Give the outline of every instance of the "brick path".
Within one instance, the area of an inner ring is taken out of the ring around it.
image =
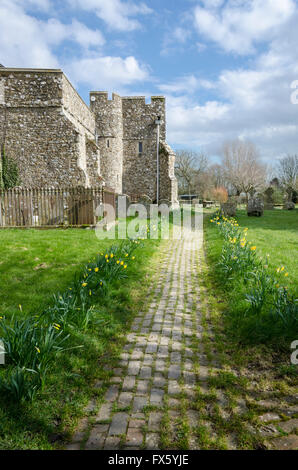
[[[117,449],[121,447],[125,449],[160,449],[160,428],[163,421],[170,419],[177,422],[179,415],[177,408],[177,399],[183,388],[190,396],[197,379],[196,366],[191,348],[192,338],[200,337],[200,312],[193,291],[193,284],[197,271],[197,257],[201,239],[197,238],[169,242],[167,252],[161,262],[160,276],[151,293],[151,300],[146,309],[135,318],[132,327],[132,332],[127,335],[127,343],[121,356],[121,360],[105,396],[105,401],[96,417],[96,421],[84,449]],[[193,417],[189,414],[190,422]]]
[[[240,416],[247,412],[246,400],[237,398],[236,406],[232,412],[226,394],[217,389],[214,406],[206,403],[204,412],[200,412],[195,404],[198,392],[202,394],[208,393],[208,376],[220,369],[217,353],[213,351],[212,359],[207,357],[203,347],[200,305],[200,294],[198,290],[198,268],[201,239],[197,236],[193,238],[169,242],[161,263],[159,277],[148,292],[148,303],[135,318],[117,368],[113,370],[113,376],[104,398],[104,402],[94,420],[87,441],[84,437],[85,433],[79,429],[67,449],[105,450],[130,449],[198,449],[198,425],[209,431],[210,438],[216,437],[209,419],[217,405],[221,417],[225,420],[233,417],[235,413]],[[298,448],[298,437],[293,435],[274,440],[277,448]],[[225,448],[237,449],[237,436],[232,432],[224,436]],[[213,335],[210,326],[205,324],[205,329],[212,341]],[[296,427],[298,420],[293,419],[290,431]],[[267,416],[269,423],[274,419]],[[266,416],[260,416],[262,422]],[[88,420],[84,420],[85,428]]]

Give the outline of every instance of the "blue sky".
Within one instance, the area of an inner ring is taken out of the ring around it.
[[[146,0],[142,1],[124,0],[0,0],[0,60],[5,66],[20,67],[62,68],[87,103],[89,90],[102,90],[115,91],[123,95],[142,94],[149,100],[151,95],[165,95],[167,99],[168,141],[175,149],[187,148],[206,152],[211,158],[220,154],[223,142],[233,138],[247,139],[255,142],[264,160],[273,161],[286,153],[298,153],[298,106],[291,103],[291,83],[298,79],[298,3],[294,0]]]

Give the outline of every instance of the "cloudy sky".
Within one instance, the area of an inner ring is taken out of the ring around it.
[[[89,90],[115,91],[125,95],[138,94],[147,96],[164,94],[167,98],[168,126],[168,141],[175,149],[186,148],[205,151],[211,156],[218,155],[223,141],[234,138],[249,139],[257,144],[264,159],[273,160],[287,153],[298,153],[298,105],[291,104],[291,83],[298,79],[298,0],[150,0],[146,1],[124,0],[0,0],[0,62],[9,67],[62,68],[88,104]]]

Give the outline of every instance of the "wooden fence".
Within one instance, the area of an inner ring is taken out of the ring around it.
[[[53,189],[37,188],[22,189],[16,188],[4,191],[0,189],[0,227],[36,227],[71,226],[93,225],[97,222],[96,211],[97,207],[103,204],[108,203],[116,207],[116,196],[114,192],[107,188],[57,188]]]

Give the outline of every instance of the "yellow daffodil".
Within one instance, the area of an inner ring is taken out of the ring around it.
[[[288,277],[289,275],[290,274],[286,272],[285,275],[285,277]]]
[[[93,270],[97,273],[99,270],[99,268],[97,267]]]
[[[112,259],[114,256],[114,254],[112,252],[110,256]]]
[[[124,269],[128,268],[127,267],[127,265],[124,265]]]
[[[123,261],[120,262],[121,266],[125,263]]]
[[[256,250],[256,246],[252,246],[250,249],[252,250],[250,251],[255,251]]]
[[[82,287],[86,287],[87,285],[87,283],[82,283]]]

